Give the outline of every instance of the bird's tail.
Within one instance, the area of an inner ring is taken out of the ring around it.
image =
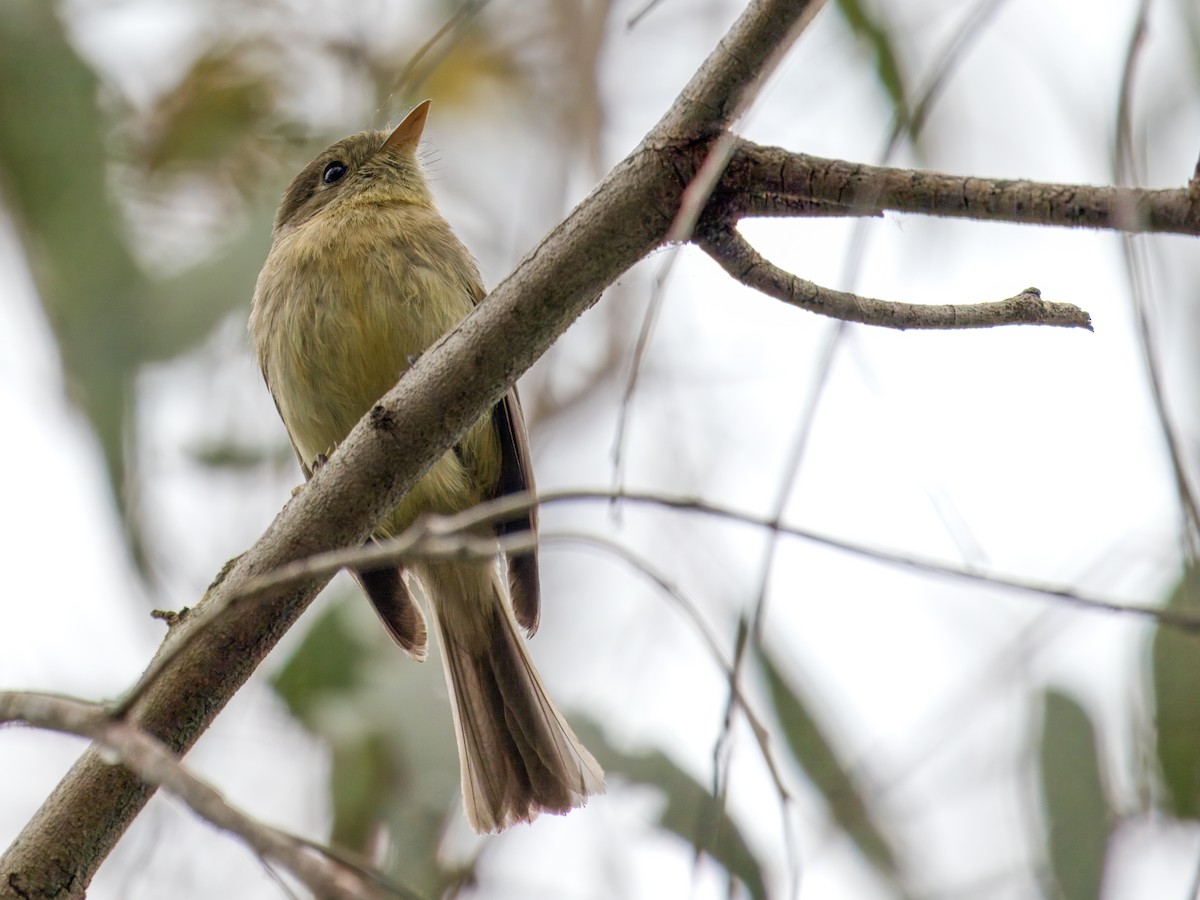
[[[495,564],[427,563],[417,569],[431,601],[450,693],[461,769],[464,804],[469,823],[476,832],[496,832],[516,823],[530,821],[542,812],[565,813],[584,804],[588,796],[604,792],[604,771],[575,735],[552,702],[528,654]]]

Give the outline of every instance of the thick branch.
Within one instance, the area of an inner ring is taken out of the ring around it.
[[[764,258],[733,227],[716,227],[696,236],[695,241],[734,279],[769,296],[806,310],[846,321],[899,329],[967,329],[1019,324],[1051,325],[1092,329],[1090,315],[1074,305],[1044,301],[1036,288],[1029,288],[1014,297],[999,301],[971,304],[915,304],[885,301],[826,288],[782,270]]]
[[[766,195],[778,205],[782,198],[847,206],[857,215],[872,215],[886,210],[941,216],[1028,224],[1113,229],[1129,232],[1160,232],[1200,235],[1200,193],[1185,188],[1154,190],[987,179],[915,170],[888,168],[821,158],[741,140],[715,196],[713,209],[750,215]]]
[[[188,749],[326,582],[321,578],[272,590],[205,626],[250,579],[288,563],[333,548],[357,545],[468,425],[482,415],[549,346],[617,277],[662,241],[678,209],[682,188],[675,171],[662,163],[660,147],[703,143],[702,131],[719,131],[725,119],[704,130],[695,115],[670,112],[648,140],[615,168],[571,214],[529,254],[464,323],[423,356],[284,509],[253,548],[236,560],[209,590],[203,603],[170,632],[163,650],[187,642],[132,710],[133,722],[178,754]],[[99,864],[147,800],[152,791],[123,768],[108,765],[93,748],[82,756],[0,861],[0,898],[81,896]],[[816,5],[808,0],[756,0],[690,84],[680,105],[698,102],[708,110],[730,110],[754,73],[760,71]],[[744,74],[723,83],[730,67]]]

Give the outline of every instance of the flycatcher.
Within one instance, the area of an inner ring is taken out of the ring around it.
[[[390,133],[370,130],[341,140],[316,157],[288,186],[276,215],[271,249],[257,282],[249,328],[259,363],[307,479],[423,351],[462,320],[486,294],[475,262],[437,210],[415,154],[430,104],[425,100]],[[565,813],[605,789],[603,772],[554,706],[529,656],[517,624],[531,637],[538,627],[540,601],[536,550],[486,562],[429,562],[411,565],[429,600],[452,702],[466,816],[476,832],[495,832],[544,812]],[[516,390],[468,429],[376,529],[376,538],[399,534],[424,512],[451,514],[491,498],[533,488],[526,431]],[[426,623],[398,568],[355,572],[392,638],[415,660],[425,658]],[[536,537],[536,511],[497,526],[497,533],[529,532]]]

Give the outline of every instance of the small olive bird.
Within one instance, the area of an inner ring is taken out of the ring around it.
[[[345,138],[318,155],[288,186],[275,217],[272,246],[257,282],[249,328],[257,358],[306,478],[429,345],[464,319],[485,293],[476,263],[437,211],[415,154],[430,104],[425,100],[391,132],[368,131]],[[440,642],[453,711],[467,820],[477,832],[495,832],[544,812],[564,813],[604,790],[604,773],[553,704],[528,654],[517,624],[531,637],[538,627],[540,603],[537,557],[535,550],[485,562],[421,562],[410,567],[423,586]],[[375,530],[377,539],[402,533],[422,512],[451,514],[491,498],[533,488],[526,429],[515,389],[478,421],[431,468]],[[425,658],[426,623],[398,567],[355,572],[392,638],[415,660]],[[537,533],[535,511],[496,526],[496,533]]]

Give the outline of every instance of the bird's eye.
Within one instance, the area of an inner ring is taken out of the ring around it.
[[[323,182],[326,184],[333,184],[341,180],[346,174],[348,170],[346,164],[340,161],[333,161],[326,166],[323,172]]]

